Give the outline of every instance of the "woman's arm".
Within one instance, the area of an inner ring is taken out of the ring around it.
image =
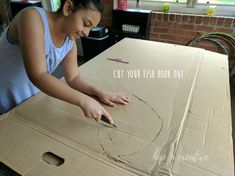
[[[17,21],[17,32],[18,38],[24,61],[25,69],[28,76],[31,82],[42,91],[47,94],[54,97],[81,107],[86,117],[94,118],[98,121],[101,117],[101,115],[105,115],[109,119],[110,123],[114,123],[111,117],[98,102],[86,95],[70,87],[49,74],[47,72],[47,68],[45,55],[44,44],[44,29],[42,21],[40,16],[35,9],[29,9],[31,8],[25,10],[18,16]],[[72,55],[72,54],[68,54],[68,56]],[[73,53],[73,51],[69,52]]]
[[[75,42],[74,41],[73,47],[71,51],[65,58],[63,61],[64,77],[69,86],[86,94],[91,95],[98,96],[96,95],[102,92],[102,91],[94,86],[86,80],[80,76],[77,60],[77,47]]]
[[[115,93],[107,91],[102,90],[94,86],[82,77],[80,75],[77,62],[77,47],[75,41],[71,52],[67,55],[63,62],[64,73],[65,79],[69,86],[86,94],[91,95],[97,96],[102,102],[106,104],[114,107],[115,103],[126,104],[129,102],[129,98],[126,94],[122,93]]]
[[[40,16],[35,9],[26,9],[18,16],[17,21],[17,32],[18,38],[24,61],[25,69],[28,76],[30,80],[34,85],[47,94],[60,99],[76,105],[80,105],[80,101],[83,94],[73,89],[55,78],[47,73],[47,69],[45,56],[44,43],[44,29],[42,21]]]

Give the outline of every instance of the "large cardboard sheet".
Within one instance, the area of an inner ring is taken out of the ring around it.
[[[46,141],[50,145],[55,141],[69,150],[73,149],[75,153],[84,156],[84,163],[108,163],[110,169],[102,170],[102,175],[115,175],[115,170],[128,174],[149,175],[233,175],[233,169],[230,100],[228,78],[227,56],[207,51],[201,49],[141,40],[131,39],[126,38],[90,61],[80,68],[81,75],[85,77],[98,87],[108,90],[124,92],[130,95],[131,101],[127,106],[119,105],[115,108],[104,106],[112,116],[118,128],[110,128],[101,123],[97,123],[93,120],[85,118],[80,108],[50,97],[42,93],[35,96],[11,111],[3,121],[7,123],[19,123],[19,128],[28,128],[36,134],[53,141]],[[11,149],[6,141],[6,145],[1,150],[9,153],[0,162],[15,163],[10,155]],[[13,164],[10,166],[25,174],[30,167],[26,164],[19,169]],[[111,61],[106,58],[119,58],[129,61],[129,64]],[[69,153],[61,151],[60,156],[66,157]],[[36,170],[40,172],[44,165],[36,166]],[[37,149],[28,147],[30,151],[37,153]],[[76,175],[72,170],[70,175]],[[25,137],[32,135],[25,133]],[[9,132],[4,132],[6,137]],[[23,154],[19,159],[24,159]],[[36,163],[40,162],[35,158]]]

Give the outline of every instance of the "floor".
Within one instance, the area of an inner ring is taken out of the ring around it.
[[[56,69],[52,74],[53,75],[58,78],[64,77],[63,76],[63,71],[62,64],[59,64],[59,65]],[[78,66],[80,66],[86,62],[87,61],[83,58],[85,57],[79,56],[78,56]]]

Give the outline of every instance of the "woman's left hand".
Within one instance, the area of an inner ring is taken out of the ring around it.
[[[116,104],[115,103],[127,105],[130,101],[130,97],[124,93],[119,93],[113,92],[105,91],[101,93],[98,96],[101,101],[106,104],[110,106],[115,107]]]

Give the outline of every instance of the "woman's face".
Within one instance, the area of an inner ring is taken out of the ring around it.
[[[99,22],[101,18],[101,14],[99,11],[91,9],[80,9],[82,10],[78,10],[65,17],[65,26],[64,31],[71,40],[75,40],[81,37],[88,36],[91,29],[92,28],[96,26]]]

